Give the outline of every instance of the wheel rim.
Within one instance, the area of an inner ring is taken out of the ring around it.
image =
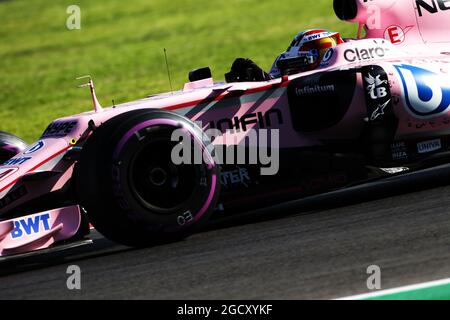
[[[129,183],[132,190],[138,201],[144,206],[157,213],[167,213],[176,209],[189,201],[195,194],[198,187],[198,182],[200,175],[198,165],[190,165],[186,164],[174,165],[171,159],[171,152],[177,143],[170,141],[170,137],[164,136],[156,137],[152,135],[148,140],[136,153],[131,162],[130,167]]]

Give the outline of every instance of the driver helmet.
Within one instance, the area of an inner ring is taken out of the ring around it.
[[[344,42],[339,33],[321,29],[313,29],[298,33],[286,51],[277,58],[270,73],[274,77],[279,77],[284,74],[289,74],[314,70],[319,66],[324,56],[328,50]]]

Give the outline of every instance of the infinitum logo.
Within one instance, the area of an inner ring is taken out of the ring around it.
[[[322,85],[324,86],[318,85],[314,85],[316,86],[307,86],[303,88],[297,88],[296,91],[297,96],[299,96],[307,94],[312,94],[330,92],[334,92],[335,90],[335,86],[333,85]]]

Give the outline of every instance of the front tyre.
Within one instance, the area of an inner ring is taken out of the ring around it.
[[[96,129],[83,148],[81,158],[76,169],[77,192],[80,198],[80,204],[85,207],[92,223],[98,231],[113,241],[130,246],[143,246],[180,239],[190,235],[207,221],[216,203],[219,192],[219,168],[214,162],[210,151],[211,146],[204,138],[202,130],[189,120],[174,113],[156,110],[136,110],[117,116]],[[200,162],[198,157],[182,163],[172,161],[174,148],[180,146],[180,142],[170,139],[175,130],[180,130],[188,140],[189,149],[193,155],[201,153]]]

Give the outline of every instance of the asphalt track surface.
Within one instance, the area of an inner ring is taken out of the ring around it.
[[[450,185],[450,166],[418,173],[392,179],[389,183],[377,183],[345,191],[299,201],[256,213],[250,213],[242,218],[222,221],[184,241],[145,249],[130,249],[113,244],[94,233],[94,244],[61,253],[56,253],[0,264],[0,299],[267,299],[330,299],[368,292],[366,268],[370,265],[378,265],[381,269],[382,290],[391,288],[450,277]],[[66,286],[66,268],[72,264],[78,265],[82,270],[81,290],[69,291]]]

